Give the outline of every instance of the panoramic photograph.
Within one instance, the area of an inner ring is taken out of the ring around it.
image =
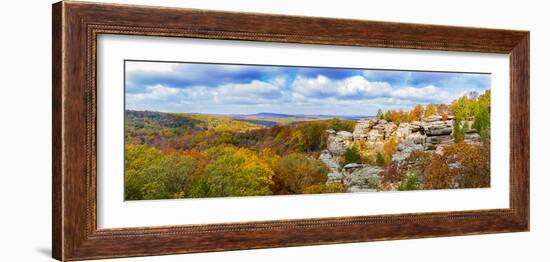
[[[331,193],[383,192],[394,191],[481,188],[490,187],[490,127],[491,74],[480,73],[444,72],[291,66],[253,65],[125,60],[125,164],[125,200],[177,199]]]

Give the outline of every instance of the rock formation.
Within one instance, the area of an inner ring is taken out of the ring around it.
[[[353,134],[349,132],[345,131],[341,131],[337,132],[331,129],[326,131],[328,134],[327,147],[331,154],[338,156],[342,156],[345,152],[347,148],[351,147],[353,143]]]
[[[385,120],[373,119],[366,119],[358,121],[353,132],[353,137],[354,141],[363,141],[368,143],[373,144],[384,141],[394,134],[398,127],[393,123],[389,123]]]
[[[347,186],[349,192],[356,192],[373,191],[379,183],[379,174],[383,169],[377,166],[355,163],[351,163],[341,167],[339,163],[347,149],[355,143],[363,143],[371,154],[382,151],[385,144],[392,140],[398,143],[396,152],[391,157],[391,161],[398,166],[408,164],[403,162],[413,151],[431,151],[442,155],[444,147],[454,143],[454,116],[443,117],[438,115],[423,118],[422,121],[414,121],[410,123],[401,123],[397,126],[395,123],[373,118],[358,121],[353,132],[328,130],[327,150],[323,151],[319,157],[330,169],[328,182],[341,181]],[[464,136],[464,143],[480,143],[481,138],[475,129],[469,129]],[[460,124],[466,126],[472,126],[472,121],[465,121]]]
[[[351,163],[343,167],[343,183],[348,187],[348,192],[364,192],[375,191],[380,181],[379,174],[382,170],[382,168],[375,166],[361,164]]]
[[[465,135],[464,140],[467,143],[472,143],[470,144],[479,143],[481,142],[481,138],[480,136],[475,129],[471,129],[467,131]]]
[[[340,172],[340,165],[337,160],[337,159],[334,158],[328,150],[323,150],[318,158],[330,169],[330,173],[328,175],[328,179],[327,183],[339,181],[343,180],[343,176]]]

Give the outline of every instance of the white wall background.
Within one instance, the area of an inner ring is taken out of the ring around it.
[[[550,92],[546,78],[550,65],[550,31],[545,1],[481,1],[477,0],[447,1],[365,1],[271,0],[257,1],[237,0],[225,1],[205,0],[199,1],[169,0],[157,1],[135,0],[104,1],[109,2],[147,4],[241,11],[409,22],[531,30],[531,161],[531,233],[521,233],[440,238],[304,247],[270,249],[127,259],[122,261],[292,261],[296,260],[315,261],[371,260],[378,261],[548,261],[550,256],[545,249],[550,241],[550,214],[548,201],[550,197],[550,178],[545,165],[550,145],[545,132],[550,126],[546,117]],[[51,1],[10,1],[3,4],[0,10],[0,31],[2,35],[0,42],[0,200],[0,229],[0,261],[49,261],[51,254],[51,86]]]

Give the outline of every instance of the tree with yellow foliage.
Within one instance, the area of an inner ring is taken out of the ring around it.
[[[435,105],[431,104],[430,104],[426,106],[426,109],[424,113],[424,117],[429,117],[437,114],[437,110]]]
[[[266,162],[261,160],[254,152],[244,148],[237,149],[233,147],[230,147],[221,149],[211,163],[206,166],[204,173],[199,179],[196,185],[188,196],[192,198],[212,197],[235,196],[267,195],[271,194],[270,186],[273,184],[272,179],[274,173]]]
[[[327,166],[320,160],[312,158],[300,153],[292,153],[283,157],[275,164],[272,189],[275,194],[298,194],[303,192],[305,188],[319,184],[323,184],[327,181],[329,170]]]

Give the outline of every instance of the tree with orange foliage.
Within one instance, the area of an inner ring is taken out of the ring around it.
[[[390,140],[385,143],[384,144],[383,148],[385,155],[390,157],[394,155],[397,150],[397,148],[399,143],[396,138],[391,138]]]
[[[397,166],[395,164],[391,164],[385,169],[381,172],[380,173],[381,178],[382,176],[381,182],[383,185],[387,185],[399,182],[402,180],[403,176],[398,170]]]
[[[445,189],[452,188],[454,183],[454,176],[450,171],[449,166],[444,156],[434,153],[430,153],[430,160],[425,167],[424,171],[423,184],[423,189]]]
[[[411,121],[420,121],[424,113],[424,108],[420,105],[416,105],[409,113]]]
[[[404,122],[408,116],[408,115],[409,114],[401,109],[399,110],[397,110],[389,111],[389,121],[393,122],[398,125],[402,122]]]
[[[454,175],[450,172],[448,164],[445,157],[432,152],[418,151],[413,151],[410,156],[405,159],[403,164],[408,168],[403,168],[399,171],[403,174],[409,172],[416,174],[420,177],[423,183],[423,189],[439,189],[452,188],[454,183]]]
[[[488,143],[479,145],[462,143],[458,143],[456,144],[447,146],[444,151],[449,163],[455,163],[457,167],[451,170],[456,177],[460,187],[463,188],[475,188],[490,187],[490,146]]]

